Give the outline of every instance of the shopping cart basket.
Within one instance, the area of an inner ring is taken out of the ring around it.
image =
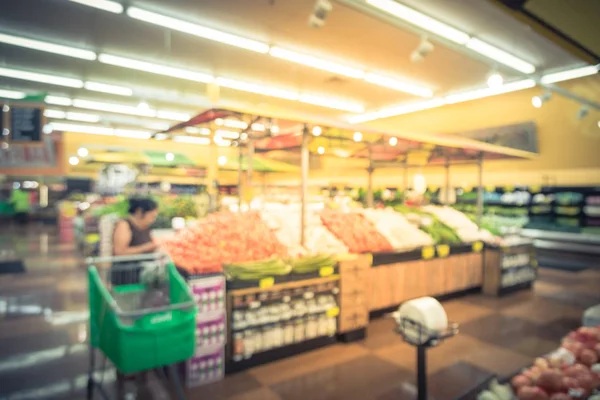
[[[196,309],[192,294],[183,279],[165,255],[153,254],[147,255],[87,259],[89,286],[90,330],[90,369],[88,379],[88,398],[92,398],[95,386],[104,398],[108,398],[99,381],[95,379],[95,349],[99,349],[114,365],[121,374],[129,374],[154,369],[164,376],[163,368],[190,358],[195,350]],[[183,399],[183,393],[175,368],[170,368],[171,381],[175,385],[178,396]],[[112,263],[112,267],[99,269],[94,266],[101,263]]]

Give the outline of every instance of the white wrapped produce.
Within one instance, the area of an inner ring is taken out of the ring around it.
[[[491,241],[495,239],[487,230],[479,230],[478,226],[463,213],[451,207],[445,206],[437,206],[429,205],[421,208],[425,211],[435,216],[444,224],[455,230],[462,242],[468,243],[480,240],[487,241]]]
[[[401,214],[390,209],[381,210],[377,209],[366,209],[360,211],[375,227],[380,234],[391,244],[394,249],[404,251],[413,250],[411,249],[433,244],[433,239],[427,234],[411,223]]]

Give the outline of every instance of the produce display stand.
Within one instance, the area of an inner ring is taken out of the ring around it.
[[[487,246],[484,252],[484,268],[483,293],[489,295],[500,296],[520,289],[531,288],[534,281],[537,275],[537,261],[533,241],[523,238],[521,238],[517,241],[507,245],[497,246]]]
[[[237,372],[251,367],[311,350],[336,342],[337,318],[340,313],[339,298],[339,275],[330,276],[275,284],[270,278],[262,279],[258,285],[242,289],[227,290],[228,335],[226,353],[226,373]]]

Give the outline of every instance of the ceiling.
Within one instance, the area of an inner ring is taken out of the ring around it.
[[[157,109],[194,115],[207,108],[229,108],[247,112],[286,116],[307,121],[346,121],[349,116],[396,104],[422,100],[417,96],[357,79],[319,70],[264,54],[239,48],[137,20],[125,14],[116,14],[64,0],[0,0],[0,32],[183,69],[321,97],[326,106],[311,105],[299,101],[282,99],[114,66],[0,43],[0,66],[127,87],[133,89],[133,95],[126,97],[15,79],[0,76],[0,89],[10,89],[110,102],[135,106],[142,101]],[[309,27],[307,20],[315,4],[315,0],[176,0],[130,0],[129,5],[320,58],[431,89],[436,96],[485,86],[486,76],[495,68],[508,80],[523,79],[523,74],[434,37],[430,38],[436,48],[420,63],[411,63],[409,56],[423,37],[417,29],[391,23],[376,12],[364,12],[364,0],[341,0],[333,3],[333,10],[321,29]],[[565,69],[582,62],[577,58],[489,2],[480,0],[405,0],[404,4],[485,40],[535,65],[538,71]],[[101,115],[103,123],[138,128],[144,119],[73,109]],[[359,107],[355,113],[330,107],[337,101]],[[69,109],[53,105],[53,109]],[[176,123],[165,119],[162,123]]]

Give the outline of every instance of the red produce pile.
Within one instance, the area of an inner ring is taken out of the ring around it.
[[[561,348],[548,356],[537,358],[534,365],[512,379],[511,383],[519,400],[565,400],[586,399],[592,394],[594,390],[600,388],[600,326],[596,327],[582,327],[568,334],[562,341]]]
[[[323,223],[334,235],[344,243],[352,253],[378,252],[389,251],[394,250],[388,240],[378,232],[371,222],[366,219],[363,215],[356,213],[348,213],[332,210],[324,210],[320,216]]]
[[[267,259],[275,255],[285,258],[288,254],[286,247],[279,242],[274,233],[262,221],[258,213],[252,212],[237,214],[225,212],[211,214],[194,225],[183,229],[163,243],[163,247],[177,266],[186,270],[193,274],[222,272],[222,264]]]

